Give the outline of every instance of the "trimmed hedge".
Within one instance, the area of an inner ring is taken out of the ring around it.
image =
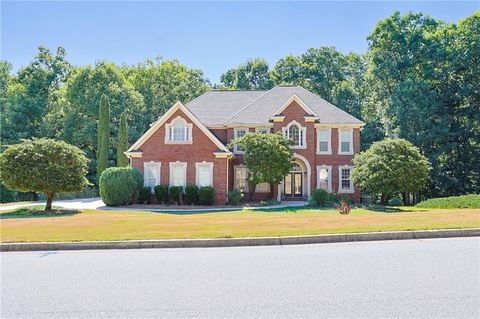
[[[186,205],[190,205],[197,204],[198,200],[198,187],[195,185],[187,185],[185,189],[185,203]]]
[[[170,201],[175,204],[179,205],[182,204],[183,200],[182,202],[183,187],[181,186],[171,186],[169,189]]]
[[[480,208],[480,194],[468,194],[470,195],[454,196],[442,198],[435,198],[424,201],[416,205],[416,207],[425,208]]]
[[[215,192],[213,188],[214,187],[207,186],[203,186],[205,187],[200,187],[198,191],[199,203],[201,205],[213,205],[214,202]]]
[[[168,185],[158,185],[154,187],[154,190],[155,196],[159,204],[168,204],[168,198],[169,192]]]
[[[109,206],[114,206],[130,204],[136,199],[143,185],[143,176],[138,170],[130,167],[111,167],[102,172],[99,182],[100,195],[104,203]]]
[[[140,204],[151,203],[151,188],[149,187],[142,187],[140,190],[138,198],[138,203]]]
[[[233,189],[232,191],[228,192],[227,197],[228,195],[228,203],[232,205],[237,205],[242,201],[243,197],[243,195],[239,189]]]

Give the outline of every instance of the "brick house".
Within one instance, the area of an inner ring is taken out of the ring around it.
[[[312,189],[323,188],[336,193],[349,195],[357,203],[360,199],[360,192],[351,181],[352,157],[360,151],[360,131],[365,123],[352,116],[300,86],[278,86],[268,90],[242,91],[210,90],[184,105],[179,101],[160,117],[141,138],[133,144],[125,154],[130,158],[131,165],[143,172],[146,186],[165,185],[183,185],[192,184],[213,186],[216,193],[216,204],[224,204],[227,200],[227,192],[235,188],[248,192],[248,173],[243,161],[242,150],[237,147],[230,151],[226,146],[233,138],[241,136],[249,132],[280,132],[295,142],[292,170],[274,190],[275,197],[279,200],[307,199]],[[254,198],[258,200],[270,197],[270,186],[265,183],[257,186]]]

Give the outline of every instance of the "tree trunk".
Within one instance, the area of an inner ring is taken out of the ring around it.
[[[270,191],[271,199],[274,200],[275,200],[274,195],[274,183],[270,183]]]
[[[382,193],[381,195],[381,199],[380,201],[381,205],[385,205],[386,199],[386,194]]]
[[[46,193],[45,193],[47,197],[46,208],[45,206],[45,211],[52,211],[52,204],[54,196],[54,193],[48,193],[50,192]]]
[[[252,202],[253,200],[256,188],[256,184],[252,183],[249,183],[249,201]]]

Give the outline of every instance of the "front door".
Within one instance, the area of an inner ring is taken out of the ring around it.
[[[286,198],[299,198],[303,197],[303,186],[302,184],[303,180],[302,173],[300,172],[291,172],[285,176],[284,185],[284,194]]]

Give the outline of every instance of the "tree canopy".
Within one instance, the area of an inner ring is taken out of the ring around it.
[[[293,153],[290,147],[291,142],[281,134],[263,133],[254,133],[252,132],[233,140],[230,144],[230,148],[237,144],[244,152],[244,160],[249,172],[249,181],[252,185],[256,185],[260,183],[269,183],[271,192],[273,197],[273,186],[278,184],[283,180],[284,176],[290,172],[292,165],[291,161]],[[255,190],[255,186],[250,189],[250,193],[253,194]]]
[[[43,192],[47,198],[46,210],[51,210],[53,198],[56,193],[64,193],[81,191],[89,183],[86,177],[88,160],[80,149],[64,142],[45,138],[35,139],[23,140],[21,143],[9,145],[5,151],[0,155],[0,172],[3,184],[9,188],[24,192]]]
[[[361,134],[362,149],[366,149],[374,142],[386,138],[405,138],[421,150],[432,164],[431,179],[421,193],[428,197],[480,192],[480,171],[477,166],[480,155],[480,76],[480,10],[454,24],[418,13],[401,14],[396,12],[378,22],[366,40],[368,47],[366,54],[344,53],[332,47],[314,47],[296,55],[287,55],[271,65],[263,58],[251,59],[225,72],[221,77],[219,87],[227,89],[269,89],[276,85],[301,85],[367,123]],[[93,65],[73,66],[68,62],[66,50],[61,47],[54,51],[40,46],[37,54],[28,65],[14,72],[7,61],[0,62],[0,101],[2,146],[17,143],[23,138],[47,137],[65,140],[83,150],[90,160],[88,178],[94,182],[96,173],[97,122],[101,95],[107,96],[111,105],[108,159],[111,164],[115,161],[121,114],[125,114],[129,126],[127,143],[131,144],[143,134],[153,122],[178,100],[186,103],[200,95],[212,86],[200,70],[188,68],[177,60],[149,59],[135,65],[118,65],[103,60]]]
[[[413,193],[418,191],[424,187],[427,183],[431,166],[428,161],[413,144],[403,139],[395,139],[387,138],[385,140],[373,143],[368,150],[356,155],[353,160],[354,166],[352,173],[353,182],[365,192],[374,195],[381,194],[382,204],[385,204],[385,200],[391,195],[401,193]]]

